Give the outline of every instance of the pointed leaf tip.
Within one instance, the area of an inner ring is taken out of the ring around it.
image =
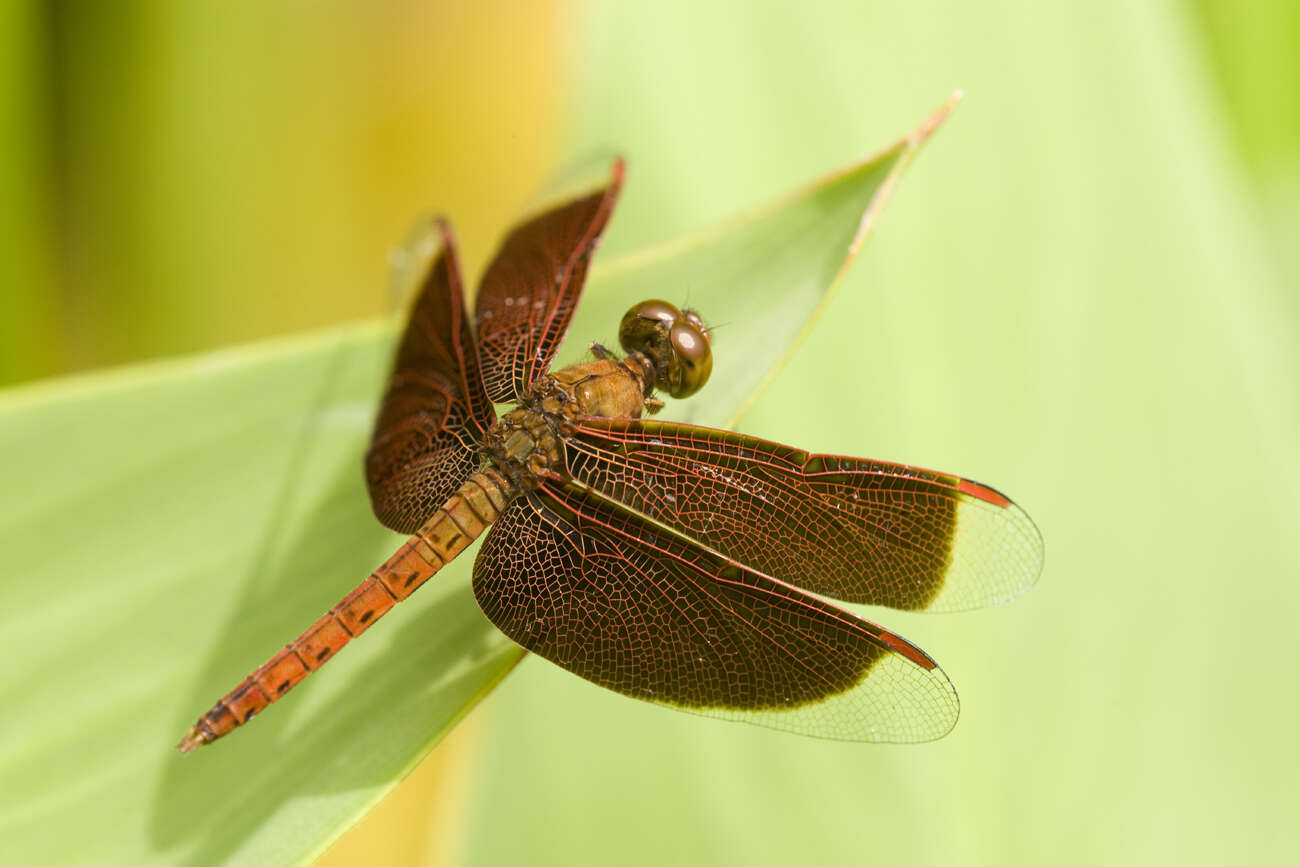
[[[941,126],[964,97],[964,89],[957,89],[942,106],[917,126],[907,138],[908,145],[914,149],[919,147]]]

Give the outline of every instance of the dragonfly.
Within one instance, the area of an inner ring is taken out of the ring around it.
[[[515,643],[594,683],[642,701],[817,737],[866,742],[920,742],[943,737],[957,722],[958,694],[934,660],[914,643],[836,603],[865,604],[915,611],[957,611],[1008,602],[1035,582],[1042,565],[1042,538],[1026,513],[995,488],[954,475],[876,460],[813,453],[734,432],[651,418],[665,405],[657,393],[681,400],[701,391],[712,371],[712,335],[697,312],[660,300],[644,300],[625,313],[618,334],[623,356],[592,342],[590,359],[552,372],[550,367],[580,298],[590,262],[622,188],[626,168],[620,159],[602,186],[524,221],[509,233],[482,278],[470,322],[452,228],[437,220],[438,251],[423,274],[365,457],[365,473],[373,509],[383,526],[411,536],[390,558],[296,639],[254,671],[195,722],[177,746],[186,753],[241,727],[333,657],[487,532],[473,566],[472,590],[483,614]],[[498,418],[495,404],[515,405]]]

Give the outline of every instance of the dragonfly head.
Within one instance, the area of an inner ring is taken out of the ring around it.
[[[708,380],[712,367],[710,336],[698,314],[692,310],[680,310],[669,302],[649,299],[636,305],[624,315],[619,332],[620,344],[626,352],[641,352],[652,360],[656,373],[656,386],[676,398],[689,397],[698,391]]]

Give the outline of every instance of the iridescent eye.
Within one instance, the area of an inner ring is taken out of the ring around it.
[[[664,337],[672,324],[682,318],[682,312],[669,302],[658,300],[648,300],[639,303],[630,309],[624,316],[620,326],[619,337],[622,348],[628,353],[652,350],[662,343]]]
[[[707,332],[685,317],[670,328],[670,341],[672,352],[667,371],[667,384],[670,395],[676,398],[684,398],[696,393],[707,382],[712,370],[712,354]]]
[[[694,326],[711,342],[711,334],[704,324],[700,316],[697,311],[688,308],[681,311],[682,318]]]
[[[677,398],[687,397],[698,391],[708,380],[712,367],[712,360],[709,334],[698,314],[690,310],[683,311],[666,301],[655,299],[641,302],[629,310],[623,318],[619,331],[620,343],[627,353],[640,353],[649,358],[655,368],[655,385]]]

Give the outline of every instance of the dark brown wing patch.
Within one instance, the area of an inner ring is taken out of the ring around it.
[[[495,413],[482,384],[476,349],[464,308],[465,303],[453,235],[444,221],[437,222],[443,248],[431,266],[411,312],[366,457],[366,476],[374,513],[385,526],[400,532],[414,532],[481,464],[476,448],[485,430],[495,421]]]
[[[1041,538],[1029,517],[1013,503],[985,486],[956,477],[908,466],[855,458],[813,454],[741,434],[678,423],[591,417],[582,419],[566,446],[567,470],[582,484],[733,559],[780,580],[833,598],[905,609],[960,610],[1007,602],[1028,588],[1039,576],[1043,555]]]
[[[537,216],[512,231],[486,271],[476,301],[475,316],[484,381],[488,395],[497,403],[516,401],[529,383],[545,374],[569,326],[584,283],[591,256],[611,214],[622,183],[624,168],[621,160],[615,162],[612,179],[604,189]]]
[[[485,614],[514,641],[589,680],[632,697],[703,713],[821,737],[884,742],[924,741],[943,736],[957,720],[957,701],[950,684],[928,655],[893,633],[674,536],[586,491],[550,483],[509,506],[486,540],[474,567],[474,591]]]

